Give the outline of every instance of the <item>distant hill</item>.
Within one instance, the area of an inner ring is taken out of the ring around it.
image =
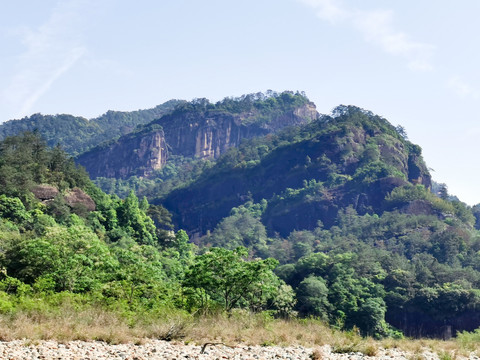
[[[35,114],[18,120],[10,120],[0,125],[0,141],[9,136],[15,136],[26,131],[36,131],[46,140],[48,145],[52,147],[58,144],[69,154],[75,156],[101,143],[118,137],[133,131],[136,127],[150,122],[172,111],[176,105],[183,103],[183,101],[177,100],[170,100],[151,109],[128,112],[114,111],[110,111],[96,118],[88,120],[83,117],[78,117],[66,114],[50,115]]]

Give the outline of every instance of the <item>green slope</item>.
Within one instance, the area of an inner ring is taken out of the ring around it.
[[[13,136],[18,135],[25,131],[36,131],[46,140],[48,145],[53,147],[58,144],[68,153],[74,156],[79,154],[105,141],[113,139],[130,132],[140,125],[146,124],[160,117],[173,110],[175,106],[183,102],[179,100],[171,100],[151,109],[128,112],[113,111],[109,111],[101,116],[93,119],[88,120],[83,117],[78,117],[66,114],[50,115],[35,114],[18,120],[10,120],[0,125],[0,141],[9,136]]]

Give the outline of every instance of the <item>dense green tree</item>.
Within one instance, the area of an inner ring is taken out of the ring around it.
[[[148,216],[152,219],[155,225],[156,229],[156,235],[158,240],[161,245],[166,246],[171,241],[173,237],[172,235],[174,227],[172,223],[171,213],[162,206],[160,205],[149,205],[147,212]]]
[[[58,148],[52,149],[48,149],[45,142],[41,138],[38,133],[25,133],[19,136],[6,138],[0,145],[0,192],[8,196],[18,197],[28,207],[32,207],[34,203],[34,198],[30,190],[37,184],[49,184],[56,187],[61,191],[71,188],[78,187],[86,187],[90,184],[90,180],[84,170],[75,166],[74,161]]]
[[[325,281],[322,277],[310,276],[301,281],[296,291],[298,302],[298,309],[301,314],[305,316],[312,315],[320,318],[324,320],[328,320],[328,315],[331,309],[331,306],[328,300],[328,289]]]
[[[142,244],[154,245],[157,239],[155,226],[151,218],[147,216],[146,211],[141,208],[138,199],[132,190],[125,200],[121,203],[117,209],[118,222],[119,226],[125,229],[138,242]]]
[[[264,282],[265,278],[272,276],[272,270],[279,263],[273,259],[246,261],[248,253],[245,248],[238,248],[233,251],[221,248],[213,248],[204,254],[196,257],[194,262],[188,269],[185,275],[183,285],[188,296],[195,301],[200,308],[208,307],[212,302],[220,305],[224,310],[229,311],[238,306],[244,301],[247,307],[252,305],[253,295],[259,291],[265,290],[271,285],[266,282]]]
[[[265,227],[259,219],[259,216],[254,216],[248,209],[241,207],[233,211],[232,215],[224,219],[219,223],[210,236],[208,236],[202,241],[206,244],[217,247],[223,247],[229,249],[234,249],[238,247],[245,247],[253,249],[255,251],[260,251],[266,246],[267,240],[267,235]]]
[[[30,218],[30,214],[26,211],[25,207],[22,202],[18,198],[14,197],[8,197],[3,193],[0,197],[0,218],[5,218],[17,223],[22,224]]]
[[[357,316],[357,321],[360,326],[360,329],[363,335],[374,336],[381,336],[386,334],[387,327],[385,321],[386,306],[384,300],[381,298],[377,297],[375,298],[367,298],[360,306],[358,310]]]
[[[89,229],[83,226],[73,226],[68,228],[57,226],[53,226],[47,230],[43,237],[27,238],[7,244],[4,265],[8,274],[30,284],[40,277],[48,277],[54,281],[56,291],[66,290],[80,292],[101,288],[101,284],[109,278],[116,265],[116,260],[111,256],[106,244],[99,240],[97,236]]]

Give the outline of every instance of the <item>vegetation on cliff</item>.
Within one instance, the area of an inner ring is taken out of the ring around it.
[[[310,102],[307,96],[302,92],[296,92],[286,91],[279,93],[272,91],[268,91],[265,93],[256,93],[248,94],[238,97],[227,97],[220,101],[213,103],[204,98],[196,99],[191,102],[186,102],[177,106],[167,119],[163,120],[158,120],[159,123],[173,119],[177,121],[182,121],[183,116],[189,114],[193,114],[198,117],[200,113],[207,116],[211,116],[217,113],[228,115],[240,115],[240,120],[243,125],[250,125],[255,124],[269,126],[274,119],[302,107]],[[185,125],[181,123],[180,126]]]

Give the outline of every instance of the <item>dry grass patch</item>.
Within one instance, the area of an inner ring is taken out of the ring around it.
[[[308,346],[323,345],[329,343],[333,338],[333,333],[326,325],[318,321],[312,320],[287,320],[273,319],[263,314],[254,314],[244,311],[237,311],[229,316],[225,314],[219,314],[201,317],[196,319],[192,326],[187,330],[187,338],[197,343],[214,342],[221,342],[229,344],[242,343],[250,345],[277,345],[284,346],[296,344],[300,344]]]
[[[100,340],[109,343],[142,343],[147,339],[182,340],[187,343],[204,344],[208,342],[219,342],[233,346],[238,344],[291,346],[298,345],[319,349],[322,345],[330,345],[333,352],[340,353],[358,352],[370,356],[379,355],[381,349],[397,349],[406,352],[411,359],[422,358],[426,350],[439,355],[440,360],[452,360],[478,352],[480,332],[466,333],[460,334],[456,340],[445,341],[429,339],[414,340],[410,339],[391,339],[375,340],[371,338],[363,338],[355,331],[341,331],[333,329],[321,321],[313,319],[296,319],[288,320],[274,319],[266,313],[254,314],[247,311],[237,310],[228,315],[224,313],[213,314],[195,317],[178,310],[162,310],[136,313],[123,311],[90,304],[84,306],[66,301],[52,307],[31,308],[0,315],[0,340],[29,339],[30,341],[53,340],[64,342],[75,340],[91,341]],[[321,359],[321,350],[313,355]]]
[[[328,357],[328,355],[324,353],[323,349],[319,348],[317,348],[313,350],[311,355],[310,356],[311,359],[314,360],[320,360],[327,359]]]
[[[424,358],[422,354],[427,351],[437,354],[440,360],[453,360],[459,357],[464,357],[468,358],[478,347],[478,343],[472,343],[467,341],[467,344],[471,344],[471,346],[465,346],[461,342],[459,338],[448,340],[447,341],[436,339],[411,339],[408,338],[404,339],[384,339],[379,342],[379,346],[385,349],[398,349],[406,352],[410,354],[410,358],[415,359],[423,359]]]
[[[19,311],[14,314],[6,315],[0,315],[0,340],[7,341],[17,339],[44,340],[56,340],[62,342],[73,340],[91,341],[96,340],[114,344],[120,343],[141,342],[148,338],[170,340],[180,338],[184,335],[185,330],[191,321],[189,317],[180,312],[176,313],[154,314],[145,314],[145,318],[140,314],[127,317],[119,312],[100,307],[92,306],[82,309],[76,309],[68,305],[60,307],[59,311],[50,312],[26,311]]]
[[[240,343],[251,345],[261,345],[268,346],[275,345],[282,346],[301,345],[317,349],[316,357],[323,351],[318,347],[325,345],[332,345],[332,351],[339,353],[360,352],[371,357],[377,354],[379,347],[379,342],[369,338],[363,338],[354,331],[350,332],[337,331],[332,329],[322,322],[314,319],[294,320],[271,319],[263,314],[252,314],[244,311],[240,311],[228,316],[224,314],[213,315],[196,319],[187,333],[187,339],[198,344],[210,342],[221,342],[228,345],[234,345]]]
[[[53,314],[39,317],[35,314],[21,313],[11,317],[0,316],[0,326],[4,340],[22,339],[24,338],[34,340],[48,340],[52,339],[60,341],[79,340],[100,340],[112,343],[117,343],[128,342],[135,338],[144,337],[143,332],[135,328],[129,328],[124,320],[114,314],[94,309],[76,312],[71,312],[60,314]]]

